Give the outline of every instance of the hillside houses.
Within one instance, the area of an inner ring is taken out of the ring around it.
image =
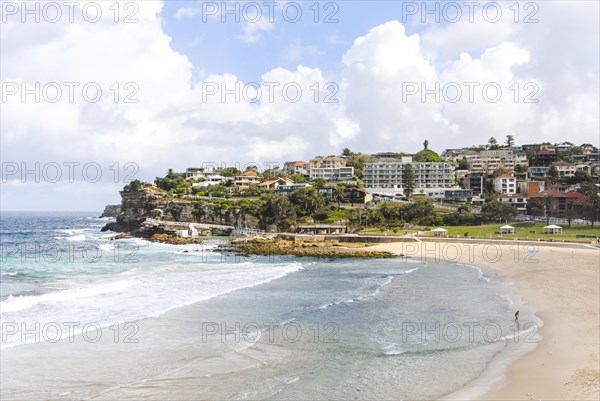
[[[270,168],[262,173],[259,169],[252,169],[242,172],[234,168],[214,165],[187,168],[181,176],[190,181],[197,191],[208,193],[213,186],[220,186],[220,193],[238,196],[257,196],[270,191],[284,196],[305,188],[314,187],[330,202],[360,203],[369,202],[374,196],[378,199],[407,200],[407,195],[414,197],[422,196],[441,202],[456,203],[487,202],[496,201],[512,205],[522,213],[540,213],[540,199],[556,195],[556,210],[551,211],[558,216],[568,213],[583,214],[586,207],[586,196],[577,191],[581,182],[597,182],[600,169],[600,153],[597,148],[588,144],[577,146],[569,142],[551,143],[531,143],[520,146],[503,146],[491,143],[487,145],[444,150],[441,156],[427,149],[411,156],[399,151],[388,151],[371,154],[353,153],[346,149],[343,155],[315,156],[304,160],[284,161],[281,168]]]

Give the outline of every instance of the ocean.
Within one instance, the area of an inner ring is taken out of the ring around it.
[[[534,343],[539,319],[521,303],[510,283],[501,282],[489,271],[480,267],[405,259],[354,259],[300,258],[288,256],[240,256],[217,249],[227,238],[210,238],[204,244],[179,246],[153,243],[139,239],[109,240],[116,234],[99,231],[108,219],[94,217],[100,213],[41,213],[1,212],[0,316],[2,324],[0,397],[4,400],[41,399],[385,399],[433,399],[464,390],[488,376],[501,376],[502,362]],[[516,309],[520,310],[520,327],[512,320]]]

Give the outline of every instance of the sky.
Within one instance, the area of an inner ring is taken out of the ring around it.
[[[566,141],[600,145],[599,68],[599,3],[595,1],[482,2],[294,1],[125,1],[29,2],[1,1],[0,35],[1,66],[0,154],[2,162],[0,210],[101,210],[105,204],[120,202],[118,191],[131,179],[151,181],[171,167],[177,171],[204,165],[269,165],[289,160],[308,160],[317,155],[339,154],[343,148],[370,153],[389,151],[418,152],[426,138],[434,151],[486,143],[491,136],[503,142],[507,134],[513,135],[517,144]]]

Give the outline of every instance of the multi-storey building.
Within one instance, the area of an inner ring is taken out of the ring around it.
[[[491,174],[495,171],[502,168],[512,170],[517,165],[527,165],[528,161],[526,155],[521,153],[517,153],[512,149],[498,149],[496,150],[484,150],[475,155],[469,155],[465,156],[471,172],[483,172],[487,174]]]
[[[572,211],[571,216],[575,218],[584,218],[586,215],[586,210],[591,204],[589,197],[576,191],[562,191],[558,189],[548,189],[538,194],[529,197],[528,208],[528,213],[544,214],[546,210],[546,206],[544,200],[544,196],[549,196],[552,201],[548,207],[547,213],[552,217],[565,217]]]
[[[533,165],[538,166],[548,166],[554,162],[558,160],[558,155],[553,147],[552,148],[546,147],[545,150],[542,146],[542,150],[536,153],[536,154],[533,158]]]
[[[494,191],[499,194],[504,194],[515,195],[517,186],[516,183],[516,177],[507,175],[502,175],[495,178],[493,182],[494,186]]]
[[[334,168],[310,168],[310,180],[319,179],[317,178],[323,179],[327,181],[346,181],[354,179],[354,167],[338,167]]]
[[[294,175],[302,175],[308,177],[310,168],[310,163],[302,161],[290,161],[284,163],[283,171],[287,174]]]
[[[363,171],[363,184],[373,192],[377,191],[391,193],[398,192],[402,192],[404,188],[402,173],[405,167],[409,164],[413,167],[415,184],[415,193],[418,193],[420,189],[435,188],[451,188],[455,185],[453,164],[445,162],[413,162],[411,157],[403,157],[402,160],[394,159],[381,160],[373,163],[365,163]]]
[[[504,193],[498,195],[497,199],[501,202],[507,203],[514,206],[521,212],[525,212],[527,209],[527,197],[523,195],[519,194],[508,194]]]
[[[556,170],[560,178],[567,177],[571,177],[575,174],[576,170],[576,166],[571,164],[564,161],[557,161],[551,164]]]
[[[482,172],[469,172],[463,179],[463,185],[466,189],[470,189],[473,193],[478,195],[484,193],[486,189],[486,174]]]
[[[532,196],[544,191],[545,189],[545,181],[539,181],[529,180],[527,181],[517,182],[517,187],[521,194],[528,196]]]
[[[528,172],[529,176],[533,178],[535,177],[539,178],[548,176],[547,175],[547,173],[548,167],[544,166],[536,166],[532,167],[529,167]]]
[[[308,162],[310,163],[310,169],[323,168],[337,168],[346,167],[346,159],[338,156],[328,156],[326,157],[318,156]]]

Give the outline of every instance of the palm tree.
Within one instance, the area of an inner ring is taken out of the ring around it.
[[[341,204],[345,199],[345,187],[342,185],[338,185],[335,190],[335,199],[337,202],[338,206],[338,210],[341,209]]]
[[[569,200],[567,204],[567,208],[565,212],[565,215],[567,219],[568,223],[568,227],[570,230],[571,226],[571,222],[575,214],[573,208],[573,201]]]
[[[553,195],[545,194],[542,200],[542,205],[543,205],[546,217],[546,224],[548,225],[549,223],[550,215],[552,207],[554,203],[554,199]]]

